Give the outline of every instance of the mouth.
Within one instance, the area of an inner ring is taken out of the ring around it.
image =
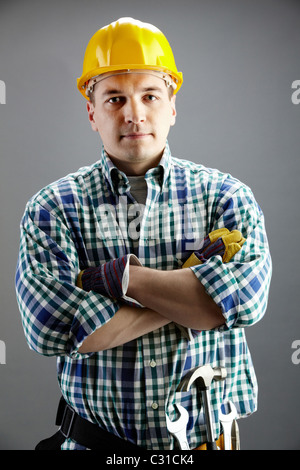
[[[152,135],[151,133],[143,133],[139,132],[137,133],[132,132],[121,136],[122,139],[135,140],[141,140],[146,138]]]

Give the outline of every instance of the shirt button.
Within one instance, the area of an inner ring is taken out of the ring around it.
[[[151,405],[152,409],[155,410],[157,409],[159,405],[155,402],[154,401]]]
[[[155,366],[156,368],[156,362],[153,358],[149,363],[150,367],[154,368]]]

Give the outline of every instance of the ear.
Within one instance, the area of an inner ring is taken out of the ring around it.
[[[176,100],[176,95],[173,95],[170,100],[171,110],[171,124],[169,125],[173,126],[175,125],[177,112],[176,111],[176,104],[175,106]]]
[[[94,131],[98,132],[98,128],[95,121],[94,116],[95,112],[95,108],[93,104],[92,104],[89,100],[86,105],[87,110],[88,114],[88,118],[90,122],[91,126]]]

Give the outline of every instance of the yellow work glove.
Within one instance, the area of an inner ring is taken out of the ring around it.
[[[229,262],[235,254],[239,251],[246,240],[238,230],[229,231],[227,228],[221,228],[211,232],[205,237],[202,248],[198,251],[194,252],[185,262],[181,268],[185,268],[197,265],[203,263],[213,256],[220,255],[224,263]]]

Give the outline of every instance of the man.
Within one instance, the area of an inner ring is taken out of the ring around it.
[[[182,74],[178,72],[170,46],[163,34],[156,27],[128,18],[123,18],[97,31],[88,44],[78,88],[87,101],[87,112],[92,129],[100,134],[103,150],[99,161],[44,188],[28,202],[22,221],[20,251],[16,277],[17,296],[29,347],[46,356],[57,356],[58,378],[65,404],[62,428],[56,443],[63,449],[91,448],[104,450],[125,448],[163,450],[176,448],[176,442],[166,427],[166,414],[173,420],[176,415],[176,405],[181,403],[189,412],[187,436],[191,450],[200,447],[207,441],[203,408],[196,389],[181,394],[177,390],[178,384],[188,371],[204,364],[226,368],[227,380],[212,383],[211,392],[214,438],[218,440],[222,431],[218,420],[220,408],[230,400],[235,404],[240,418],[253,413],[257,406],[257,383],[243,329],[261,319],[266,310],[271,271],[271,263],[262,212],[248,187],[229,175],[171,156],[167,136],[176,119],[176,95],[182,83]]]

